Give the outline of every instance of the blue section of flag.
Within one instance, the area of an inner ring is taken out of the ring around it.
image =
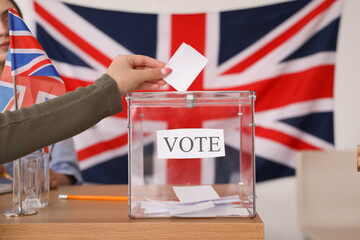
[[[259,39],[264,36],[280,24],[302,8],[310,2],[309,0],[304,0],[300,1],[293,1],[285,3],[277,4],[261,7],[243,10],[221,12],[220,33],[220,45],[218,62],[221,64],[235,55],[248,47]]]
[[[289,56],[283,60],[283,62],[295,59],[312,55],[320,52],[331,51],[335,51],[336,49],[338,32],[340,20],[340,18],[339,18],[335,20],[330,24],[316,34],[311,38],[296,51]]]
[[[53,65],[48,65],[44,67],[40,69],[39,69],[30,75],[35,76],[46,76],[46,75],[59,77],[60,79],[60,76],[56,70]]]
[[[295,174],[295,169],[286,166],[282,164],[277,163],[268,159],[257,156],[255,161],[256,163],[256,181],[259,182],[273,179],[278,178],[292,176]]]
[[[89,67],[90,69],[90,66],[80,59],[77,55],[72,53],[69,49],[64,46],[44,30],[41,26],[37,24],[36,26],[37,32],[37,38],[39,42],[43,47],[45,51],[50,58],[60,62],[66,62],[69,64],[77,66]]]
[[[317,113],[306,115],[299,117],[281,120],[283,122],[302,130],[302,131],[306,132],[332,144],[334,144],[334,131],[333,127],[334,125],[333,116],[333,112],[326,112],[322,113]]]
[[[0,85],[0,112],[3,112],[5,108],[8,104],[9,102],[13,97],[14,93],[13,88],[11,88],[4,86]]]
[[[34,53],[16,53],[18,54],[12,54],[14,55],[15,63],[16,61],[17,65],[22,66],[29,64],[31,61],[38,57],[43,55],[44,54]]]
[[[29,28],[27,26],[23,21],[22,19],[15,15],[11,13],[10,12],[8,16],[9,20],[9,29],[11,31],[23,31],[30,32]],[[11,22],[13,23],[10,24],[10,22]]]
[[[129,50],[134,54],[143,54],[155,58],[156,54],[157,28],[157,14],[144,14],[102,10],[93,8],[81,7],[74,5],[68,4],[66,5],[99,29]],[[116,27],[119,30],[115,30]]]

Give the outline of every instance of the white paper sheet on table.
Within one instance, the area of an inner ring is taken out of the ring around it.
[[[202,70],[204,68],[208,61],[206,58],[189,45],[185,43],[183,43],[174,54],[168,62],[166,66],[172,69],[172,73],[163,79],[178,91],[186,91]]]

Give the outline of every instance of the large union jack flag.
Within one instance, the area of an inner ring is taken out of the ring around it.
[[[9,21],[9,27],[10,45],[4,69],[1,77],[0,86],[1,97],[0,98],[0,111],[14,110],[15,108],[13,77],[16,77],[16,87],[17,91],[18,108],[23,107],[27,107],[55,97],[65,93],[65,85],[46,54],[27,26],[23,21],[17,12],[13,9],[9,9],[8,19]]]
[[[335,54],[338,30],[342,7],[342,0],[307,0],[293,1],[253,8],[221,12],[190,14],[145,14],[99,9],[63,3],[58,1],[36,0],[34,4],[37,37],[53,61],[65,83],[68,91],[90,83],[103,74],[113,58],[119,54],[144,54],[167,62],[183,41],[192,46],[210,60],[205,68],[188,90],[192,91],[207,90],[254,90],[257,95],[255,110],[256,131],[255,144],[257,181],[295,174],[295,151],[307,149],[329,150],[334,148],[333,125],[333,97]],[[123,183],[127,181],[127,144],[126,111],[118,115],[105,119],[94,127],[75,137],[76,148],[85,181],[108,183]],[[231,171],[231,166],[223,166],[215,160],[212,172],[207,174],[216,180],[225,181],[216,169]],[[200,161],[192,165],[194,178],[201,183],[205,175]],[[227,152],[238,151],[235,145],[228,141]],[[167,179],[173,178],[172,173],[167,173]],[[231,122],[220,120],[228,126]],[[166,123],[170,120],[162,119]]]

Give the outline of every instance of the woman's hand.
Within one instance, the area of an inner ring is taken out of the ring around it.
[[[169,68],[165,68],[165,63],[155,59],[146,56],[138,55],[118,55],[112,62],[107,70],[107,74],[111,76],[117,83],[120,94],[124,95],[129,92],[135,90],[156,90],[161,88],[166,82],[162,78],[170,74],[173,71]]]

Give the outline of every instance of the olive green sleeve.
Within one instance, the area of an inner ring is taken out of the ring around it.
[[[51,100],[12,112],[8,111],[4,113],[0,114],[0,164],[14,160],[44,147],[73,136],[87,129],[97,123],[104,118],[115,114],[122,111],[122,106],[121,97],[115,81],[109,75],[105,74],[91,85],[84,88],[82,87]]]

